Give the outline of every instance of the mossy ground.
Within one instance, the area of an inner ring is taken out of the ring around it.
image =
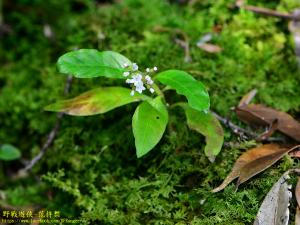
[[[56,100],[64,98],[63,93],[65,76],[57,72],[55,63],[58,57],[69,50],[80,48],[93,48],[120,52],[139,64],[143,68],[156,65],[161,70],[173,68],[185,70],[207,85],[211,98],[211,108],[223,116],[230,115],[230,110],[246,92],[254,88],[259,89],[255,101],[289,112],[299,119],[300,101],[300,75],[293,48],[293,40],[287,28],[287,22],[276,18],[268,18],[234,8],[234,1],[218,0],[195,1],[193,6],[160,0],[126,0],[112,4],[108,3],[95,5],[96,1],[22,0],[13,1],[4,0],[3,21],[11,26],[12,33],[0,36],[0,128],[0,143],[11,143],[22,150],[23,159],[30,159],[37,154],[48,133],[55,123],[56,115],[43,111],[43,107]],[[210,163],[203,153],[205,142],[203,137],[188,129],[184,121],[184,114],[178,109],[171,109],[168,131],[158,146],[148,155],[140,159],[136,158],[131,127],[131,116],[136,105],[129,105],[100,116],[86,117],[63,117],[61,128],[54,144],[29,175],[22,179],[12,180],[10,175],[23,166],[21,161],[1,163],[0,188],[7,198],[0,201],[15,206],[38,205],[44,209],[61,211],[62,217],[85,217],[89,224],[164,224],[252,224],[261,202],[267,192],[284,171],[299,164],[298,160],[292,160],[286,157],[274,166],[244,184],[235,192],[234,184],[229,185],[224,191],[216,194],[209,192],[224,179],[237,157],[246,149],[254,145],[254,141],[242,142],[226,129],[226,144],[214,164]],[[192,63],[185,63],[183,49],[174,43],[172,34],[155,32],[157,26],[179,29],[186,33],[190,39]],[[203,34],[213,31],[217,25],[222,31],[214,36],[213,41],[225,50],[218,54],[209,54],[196,47],[196,42]],[[99,85],[116,85],[116,81],[104,79],[74,79],[69,98]],[[300,5],[297,0],[265,1],[248,1],[248,3],[289,12]],[[49,24],[56,36],[51,41],[43,36],[43,24]],[[175,102],[171,92],[167,99]],[[234,118],[235,123],[242,124]]]

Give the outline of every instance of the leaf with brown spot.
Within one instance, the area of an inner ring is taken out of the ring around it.
[[[233,167],[229,175],[228,175],[220,186],[212,190],[212,192],[217,192],[223,189],[231,182],[235,179],[239,177],[239,184],[245,181],[251,177],[267,168],[273,164],[278,160],[286,153],[293,150],[288,148],[281,146],[277,144],[265,144],[267,145],[262,145],[251,149],[244,153],[238,158]],[[255,166],[255,169],[250,168],[250,166]],[[252,170],[248,172],[247,170]]]
[[[126,88],[120,87],[101,87],[84,93],[72,99],[65,100],[59,101],[46,107],[45,110],[48,111],[63,112],[70,115],[77,116],[86,116],[104,113],[113,109],[129,103],[136,102],[143,100],[152,99],[149,97],[144,95],[136,94],[133,96],[130,95],[131,90]]]
[[[252,125],[260,125],[269,126],[273,124],[276,119],[277,121],[277,130],[299,142],[300,142],[300,123],[287,113],[270,108],[263,105],[257,104],[251,104],[247,105],[243,105],[236,108],[235,111],[238,117],[243,121]]]

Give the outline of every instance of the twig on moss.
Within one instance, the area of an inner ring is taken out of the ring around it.
[[[20,175],[32,169],[32,168],[43,156],[48,149],[53,143],[60,127],[60,123],[62,119],[64,114],[62,113],[58,113],[56,122],[53,128],[49,134],[48,135],[47,139],[43,145],[39,153],[30,161],[29,162],[23,169],[19,170],[18,174]],[[68,76],[65,86],[64,93],[66,96],[69,92],[71,87],[72,80],[72,76]]]
[[[184,49],[185,56],[184,58],[184,62],[188,63],[192,61],[192,58],[190,54],[190,44],[188,35],[183,31],[179,29],[176,29],[165,27],[158,26],[154,28],[155,33],[156,32],[166,32],[171,33],[176,36],[174,40],[176,44],[177,44]],[[180,35],[180,39],[179,37]]]
[[[277,17],[290,20],[300,20],[300,18],[298,15],[287,13],[280,12],[273,10],[265,8],[253,6],[251,5],[246,5],[243,0],[239,0],[236,2],[236,6],[239,8],[254,12],[254,13],[263,14],[263,15]]]
[[[233,132],[241,137],[245,138],[246,137],[254,138],[258,135],[253,132],[240,127],[237,125],[233,123],[227,118],[225,118],[221,116],[214,112],[211,113],[221,122],[227,127],[231,129]]]
[[[185,56],[184,58],[184,62],[188,63],[192,61],[192,59],[190,53],[189,41],[183,40],[176,38],[175,39],[175,43],[177,44],[184,49]]]
[[[211,112],[219,121],[232,130],[234,134],[236,134],[242,138],[244,139],[246,138],[257,139],[260,135],[256,133],[246,129],[242,128],[237,125],[233,123],[227,118],[225,118],[221,116],[214,112]],[[269,137],[263,141],[274,142],[283,142],[287,141],[283,138],[279,137]]]

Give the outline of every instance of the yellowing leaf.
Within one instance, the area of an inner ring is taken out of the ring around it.
[[[84,93],[72,99],[65,100],[59,101],[46,107],[45,110],[48,111],[63,112],[69,115],[78,116],[86,116],[104,113],[113,109],[129,103],[135,102],[143,100],[150,99],[150,98],[144,95],[137,94],[133,96],[130,95],[131,90],[126,88],[120,87],[101,87],[103,88],[98,88]]]
[[[223,145],[224,139],[224,134],[223,129],[218,120],[209,112],[205,113],[206,112],[201,112],[192,108],[187,104],[185,103],[181,103],[183,104],[179,104],[184,108],[186,115],[187,119],[187,123],[190,128],[195,130],[205,136],[206,140],[206,145],[204,150],[206,155],[212,163],[215,159],[216,155],[218,155]]]

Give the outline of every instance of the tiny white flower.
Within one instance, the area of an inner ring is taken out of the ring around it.
[[[154,83],[152,79],[151,79],[147,81],[147,84],[152,85]]]
[[[125,82],[129,84],[132,83],[132,79],[126,79],[126,81]]]
[[[152,69],[155,71],[159,70],[158,69],[156,66]]]
[[[132,82],[135,86],[139,83],[143,83],[142,80],[142,75],[141,74],[137,74],[133,76],[132,77]]]
[[[150,70],[149,68],[148,68],[146,68],[146,72],[148,72],[149,74]]]
[[[144,87],[142,82],[141,82],[137,84],[136,87],[136,91],[141,94],[146,88]]]
[[[130,72],[126,71],[128,72],[124,72],[123,75],[124,76],[126,77],[130,75]]]
[[[130,93],[131,96],[134,96],[135,93],[133,89]]]
[[[154,83],[150,76],[146,75],[145,78],[145,79],[147,83],[147,84],[152,85]]]
[[[132,69],[133,71],[137,71],[138,69],[138,65],[135,63],[132,64]]]
[[[123,66],[125,68],[127,68],[129,65],[126,63],[124,63]]]
[[[155,90],[152,88],[151,88],[148,90],[152,93],[154,93]]]

